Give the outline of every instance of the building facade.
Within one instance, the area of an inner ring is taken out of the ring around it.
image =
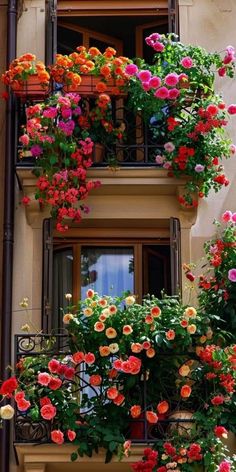
[[[114,170],[106,166],[96,166],[89,170],[90,177],[101,180],[101,187],[92,192],[88,202],[91,210],[80,225],[72,227],[66,235],[57,233],[48,219],[50,214],[35,202],[25,208],[19,204],[22,194],[32,196],[35,188],[35,181],[30,165],[25,165],[16,158],[11,160],[11,171],[16,172],[14,182],[14,239],[12,265],[12,290],[3,283],[3,318],[12,304],[11,323],[6,327],[4,319],[2,324],[4,340],[11,328],[11,336],[20,332],[22,325],[29,322],[37,329],[56,330],[61,328],[59,307],[63,302],[63,293],[72,292],[75,299],[81,298],[89,287],[114,294],[128,288],[140,297],[146,293],[159,294],[164,285],[167,293],[176,295],[182,286],[182,297],[186,297],[184,278],[181,269],[183,262],[196,261],[202,256],[203,242],[211,236],[214,230],[212,224],[213,219],[219,217],[223,210],[230,209],[234,210],[236,198],[236,171],[234,159],[225,162],[226,175],[230,177],[230,185],[216,195],[212,193],[207,200],[201,201],[198,209],[184,209],[175,198],[183,192],[184,180],[169,178],[166,171],[147,166],[138,148],[135,160]],[[121,54],[131,57],[147,55],[144,39],[147,34],[156,31],[162,33],[173,31],[179,32],[182,43],[204,46],[209,51],[221,51],[229,44],[236,46],[235,20],[236,8],[234,0],[218,0],[140,1],[58,0],[58,4],[51,0],[26,0],[18,5],[18,13],[16,17],[16,57],[29,51],[49,64],[56,51],[66,53],[78,45],[104,47],[111,45]],[[1,472],[7,472],[9,463],[11,472],[59,472],[66,467],[70,470],[77,470],[78,465],[69,463],[70,447],[59,452],[56,446],[48,445],[35,448],[25,445],[17,446],[18,465],[12,451]],[[8,144],[10,123],[5,134],[5,110],[2,106],[0,117],[1,125],[0,144],[3,161],[4,150],[14,152]],[[235,80],[226,80],[219,90],[227,103],[235,102]],[[103,457],[80,463],[82,471],[104,468]],[[3,48],[6,52],[7,9],[4,5],[0,21]],[[117,260],[123,263],[120,275],[111,280],[108,266],[117,267]],[[128,470],[128,463],[105,466],[113,471]],[[26,296],[29,300],[28,314],[19,308],[19,303]],[[19,105],[13,101],[6,110],[19,116]],[[11,271],[6,273],[7,258],[3,260],[3,280],[11,280]],[[5,250],[12,252],[11,234],[3,244]],[[5,234],[8,229],[7,208],[5,204],[4,228]],[[1,184],[2,201],[11,197]],[[13,345],[8,338],[8,351],[14,356]],[[228,127],[231,137],[236,139],[235,129]],[[4,180],[4,163],[1,167],[0,180]],[[12,301],[6,300],[6,295],[12,292]],[[0,67],[5,70],[2,53]],[[133,140],[139,144],[139,138],[136,133]],[[8,31],[11,26],[8,8]],[[3,437],[3,441],[8,441],[8,432]],[[16,149],[17,136],[14,143]]]

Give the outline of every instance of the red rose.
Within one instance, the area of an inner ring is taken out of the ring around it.
[[[64,374],[65,378],[69,380],[72,380],[75,374],[75,369],[72,367],[66,367]]]
[[[40,399],[40,405],[42,408],[42,406],[51,404],[51,400],[47,397],[44,397]]]
[[[119,395],[119,393],[116,387],[110,387],[109,389],[108,387],[107,394],[108,399],[113,400]]]
[[[18,385],[18,383],[15,377],[12,377],[3,382],[3,383],[0,389],[0,394],[2,395],[6,395],[9,397],[11,397],[13,392],[17,389]]]
[[[126,397],[122,394],[118,394],[114,400],[113,399],[113,403],[117,405],[118,406],[119,406],[124,402],[125,398]]]
[[[51,404],[47,404],[43,406],[42,406],[40,410],[41,416],[46,420],[50,420],[54,418],[56,414],[56,407]]]
[[[20,399],[17,403],[17,406],[18,410],[23,411],[25,411],[29,409],[31,405],[31,403],[24,398]]]
[[[48,364],[48,368],[51,373],[58,373],[58,369],[60,365],[60,362],[58,360],[54,359],[52,359]]]
[[[85,357],[83,352],[78,352],[74,354],[73,353],[72,359],[73,357],[73,361],[77,364],[79,364],[84,361],[84,357]]]
[[[157,414],[151,411],[146,411],[146,418],[148,422],[152,424],[156,424],[158,421],[158,416],[156,415]]]
[[[58,378],[51,378],[50,382],[49,382],[48,386],[51,390],[55,390],[59,389],[62,383],[62,380]]]
[[[139,405],[133,405],[130,409],[130,413],[132,417],[133,418],[138,418],[141,414],[141,406]]]
[[[191,394],[192,389],[191,388],[190,386],[186,384],[187,385],[182,386],[181,389],[180,394],[182,398],[188,398]]]
[[[18,401],[23,399],[25,397],[25,393],[24,391],[20,391],[16,393],[14,399],[15,397],[15,401],[18,402]]]
[[[99,375],[93,374],[95,375],[91,375],[89,379],[89,381],[90,385],[94,386],[98,386],[100,385],[102,381],[102,377]]]
[[[49,383],[51,379],[51,377],[48,373],[44,372],[38,374],[38,382],[39,384],[44,386],[48,386]]]
[[[223,438],[221,437],[226,438],[227,438],[228,433],[227,429],[222,426],[216,426],[214,429],[214,433],[216,437]]]
[[[63,444],[64,440],[64,433],[63,435],[62,431],[58,430],[53,430],[51,433],[51,440],[55,443],[61,445],[59,444]]]
[[[89,352],[90,353],[85,354],[84,359],[85,362],[90,365],[91,363],[92,365],[95,361],[95,355],[93,353]]]
[[[211,403],[215,406],[218,406],[224,403],[224,396],[222,395],[218,395],[216,396],[211,399]]]

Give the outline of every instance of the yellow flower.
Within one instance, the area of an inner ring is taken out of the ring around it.
[[[110,339],[115,338],[117,335],[117,333],[115,329],[111,327],[107,328],[105,332],[106,336]]]
[[[93,314],[93,310],[91,308],[87,307],[88,308],[83,309],[83,312],[85,316],[89,317]]]
[[[187,376],[188,376],[189,372],[190,374],[190,369],[188,365],[184,364],[179,368],[179,374],[184,377]]]
[[[119,345],[116,343],[111,343],[109,346],[110,351],[113,355],[114,354],[119,351]]]
[[[135,297],[133,296],[129,296],[125,298],[125,301],[126,305],[130,306],[134,304],[135,302]]]
[[[14,410],[12,406],[8,404],[0,408],[0,418],[4,419],[5,420],[9,420],[13,418],[14,414]]]
[[[195,324],[192,324],[187,327],[187,331],[191,334],[194,334],[195,333],[197,328]]]

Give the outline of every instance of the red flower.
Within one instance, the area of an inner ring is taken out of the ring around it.
[[[18,410],[23,411],[25,411],[29,409],[31,405],[30,401],[29,401],[24,398],[21,399],[17,401],[17,406]]]
[[[51,404],[51,400],[47,397],[42,397],[44,398],[40,398],[40,405],[41,407],[45,405],[49,405]]]
[[[72,359],[73,357],[73,361],[77,364],[79,364],[84,361],[84,353],[82,352],[78,352],[74,354],[73,353]]]
[[[17,389],[18,385],[18,383],[16,379],[16,377],[12,377],[3,382],[3,383],[0,389],[0,394],[2,395],[6,395],[9,397],[11,397],[13,392]]]
[[[85,354],[84,359],[85,362],[90,365],[94,363],[95,361],[95,355],[93,353],[89,352],[90,353]]]
[[[218,395],[216,396],[211,399],[211,403],[215,406],[218,406],[224,403],[224,396],[222,395]]]
[[[110,400],[114,400],[118,395],[119,393],[116,387],[111,387],[109,388],[108,388],[107,392],[107,396]]]
[[[75,369],[72,367],[66,367],[65,370],[64,375],[66,379],[71,380],[72,380],[75,374]]]
[[[133,418],[138,418],[141,414],[141,406],[139,405],[133,405],[130,409],[130,413],[132,417]]]
[[[163,414],[165,414],[168,410],[169,409],[169,405],[167,401],[161,401],[163,402],[159,402],[157,406],[158,413]]]
[[[113,403],[117,405],[118,406],[122,405],[122,404],[125,400],[125,396],[122,394],[118,394],[114,400],[113,399]]]
[[[186,384],[187,385],[182,386],[181,389],[180,394],[182,398],[188,398],[191,394],[192,389],[191,388],[190,386]]]
[[[55,430],[51,431],[51,438],[53,442],[60,445],[61,444],[63,444],[64,440],[64,435],[61,430]]]
[[[102,379],[103,378],[99,375],[93,374],[95,375],[91,375],[89,379],[89,381],[90,385],[94,386],[98,386],[101,385]]]
[[[152,411],[146,411],[146,418],[148,422],[152,424],[156,424],[158,422],[158,418],[157,414]]]
[[[30,200],[31,199],[27,196],[25,196],[21,199],[21,203],[26,206],[27,205],[29,204]]]
[[[54,359],[50,360],[48,364],[48,368],[51,373],[58,373],[58,369],[60,365],[60,363],[57,359]]]
[[[38,374],[38,382],[39,384],[44,386],[48,386],[49,383],[51,379],[51,377],[48,373],[44,372],[42,372]]]
[[[72,441],[76,438],[76,432],[72,430],[68,430],[67,433],[68,438],[71,442]]]
[[[215,436],[221,438],[221,437],[226,438],[227,438],[228,433],[227,429],[222,426],[217,426],[214,428],[214,432]]]
[[[51,390],[55,390],[59,389],[62,383],[62,380],[58,378],[51,378],[50,382],[49,382],[48,386]]]

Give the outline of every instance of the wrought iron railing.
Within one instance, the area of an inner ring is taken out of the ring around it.
[[[131,419],[128,427],[126,426],[124,432],[125,436],[130,439],[135,443],[153,443],[163,438],[170,439],[173,429],[181,435],[187,436],[192,425],[195,421],[192,417],[192,413],[186,409],[178,412],[178,405],[174,400],[172,404],[175,413],[163,419],[160,418],[157,424],[152,425],[148,423],[144,414],[136,419]],[[71,342],[70,337],[66,334],[57,334],[53,335],[41,334],[23,334],[15,336],[15,357],[17,367],[22,362],[22,358],[34,358],[36,367],[38,358],[39,372],[42,360],[42,356],[50,359],[54,357],[58,359],[62,359],[71,354]],[[51,422],[42,419],[34,421],[27,413],[17,412],[15,418],[15,441],[18,443],[46,443],[50,442]],[[86,379],[86,368],[82,365],[78,372],[76,372],[76,380],[71,380],[75,394],[83,395],[83,389],[93,388],[93,395],[102,395],[99,391],[90,386]],[[138,403],[142,405],[143,411],[148,410],[149,406],[148,389],[148,371],[141,376],[139,385],[135,387],[136,395],[138,399]],[[168,358],[174,355],[183,359],[183,363],[189,357],[189,353],[169,354],[158,355],[158,362],[168,362]],[[89,409],[81,411],[81,415],[90,413]]]
[[[127,107],[125,99],[120,100],[112,99],[112,114],[113,122],[116,127],[123,126],[124,130],[124,137],[122,140],[116,139],[115,141],[109,140],[109,133],[103,143],[103,148],[102,155],[98,160],[95,155],[96,151],[94,149],[94,167],[104,167],[109,166],[128,167],[157,166],[155,159],[156,155],[161,153],[163,149],[163,145],[164,123],[158,121],[155,117],[151,117],[149,122],[144,121],[141,115],[135,114]],[[22,132],[22,127],[26,122],[25,110],[30,103],[17,101],[17,125],[16,127],[18,138]],[[16,165],[19,167],[31,167],[35,164],[35,159],[29,156],[20,157],[21,153],[21,148],[18,144],[18,154]]]

